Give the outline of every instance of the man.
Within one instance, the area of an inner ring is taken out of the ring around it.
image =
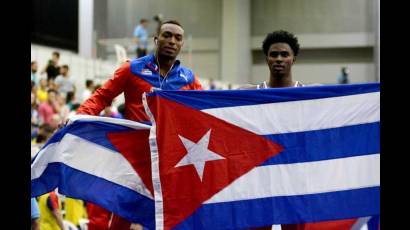
[[[58,64],[60,56],[60,53],[56,51],[55,50],[52,54],[52,58],[53,59],[49,60],[48,64],[44,69],[41,74],[45,73],[46,71],[47,75],[47,82],[54,81],[54,80],[59,74],[59,68],[60,68]]]
[[[55,80],[55,84],[61,96],[63,96],[64,100],[66,97],[68,92],[75,92],[75,87],[74,82],[70,79],[69,72],[69,66],[67,65],[63,65],[60,69],[60,74]]]
[[[341,75],[339,75],[338,79],[338,83],[341,84],[349,84],[349,71],[347,67],[342,67],[341,70]]]
[[[137,46],[136,50],[137,58],[143,57],[143,56],[147,55],[148,41],[148,34],[147,30],[148,24],[149,23],[148,20],[143,18],[143,19],[140,20],[140,24],[137,26],[136,27],[133,34],[134,38],[134,42],[135,42]]]
[[[299,52],[300,46],[297,39],[293,34],[282,30],[269,33],[263,42],[262,48],[265,55],[265,59],[270,71],[269,82],[265,82],[252,88],[272,88],[295,87],[299,87],[304,86],[299,82],[292,79],[292,67],[296,60],[296,58]],[[342,230],[346,229],[347,230],[351,228],[355,222],[355,219],[351,219],[347,220],[332,221],[298,224],[286,224],[282,225],[282,230]],[[271,229],[271,225],[267,227],[257,228],[258,229]]]
[[[39,85],[39,79],[37,75],[38,66],[36,61],[32,61],[31,64],[31,81],[33,81],[37,87],[38,83]]]
[[[185,67],[181,66],[180,61],[176,59],[184,42],[184,31],[181,25],[177,21],[171,20],[163,23],[154,39],[156,49],[155,54],[151,54],[143,57],[126,62],[116,70],[113,78],[109,80],[81,105],[77,112],[79,114],[99,115],[102,110],[111,104],[112,100],[121,93],[124,92],[125,102],[125,107],[124,118],[135,121],[149,123],[149,118],[145,112],[142,102],[142,97],[143,93],[150,92],[154,89],[179,90],[200,90],[202,87],[198,79],[191,70]],[[109,215],[99,207],[94,205],[88,205],[90,223],[89,230],[101,229],[105,229],[109,221]],[[112,220],[110,229],[121,230],[126,230],[130,229],[130,223],[119,217],[114,215]],[[147,131],[147,139],[149,133]]]
[[[47,92],[47,101],[44,102],[39,105],[38,111],[40,119],[40,123],[43,124],[53,125],[53,115],[58,114],[60,111],[60,107],[56,99],[57,93],[55,90],[51,89],[50,88]]]
[[[90,97],[91,96],[94,89],[94,81],[89,79],[87,79],[86,82],[86,87],[83,92],[82,95],[82,101],[84,101]]]

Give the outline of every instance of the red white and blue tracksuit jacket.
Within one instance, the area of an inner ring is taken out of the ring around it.
[[[125,112],[124,117],[127,119],[147,123],[149,119],[145,112],[142,102],[142,96],[144,92],[150,92],[153,87],[165,90],[200,90],[202,87],[198,79],[191,70],[180,65],[180,60],[176,61],[165,79],[159,75],[159,68],[155,61],[155,55],[151,54],[146,56],[126,62],[119,67],[115,72],[113,77],[109,80],[81,105],[77,111],[78,114],[98,115],[105,107],[110,105],[115,97],[124,92],[125,102]],[[111,221],[110,227],[108,227],[110,220],[110,212],[98,206],[91,204],[87,204],[89,223],[88,230],[118,230],[129,229],[130,223],[121,217],[114,215]]]

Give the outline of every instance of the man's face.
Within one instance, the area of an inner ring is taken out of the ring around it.
[[[68,72],[68,69],[67,69],[63,67],[61,68],[60,69],[60,74],[64,76],[66,76]]]
[[[291,72],[291,68],[293,64],[295,61],[295,57],[293,51],[290,46],[286,43],[275,43],[270,46],[270,47],[268,51],[268,54],[266,58],[266,61],[269,67],[271,73],[275,76],[286,76],[290,74]]]
[[[173,24],[165,24],[161,26],[160,32],[157,41],[157,46],[158,54],[162,56],[166,56],[170,58],[176,58],[179,53],[182,46],[184,42],[183,39],[184,31],[180,26]]]
[[[59,56],[58,56],[54,54],[53,53],[52,58],[53,62],[56,64],[57,64],[59,60]]]
[[[38,67],[36,62],[32,64],[31,67],[31,71],[35,73],[36,72],[37,72]]]
[[[56,93],[54,92],[49,92],[48,95],[48,100],[50,103],[54,103],[56,100]]]
[[[149,24],[149,23],[150,22],[146,21],[142,23],[142,26],[145,28],[147,28]]]

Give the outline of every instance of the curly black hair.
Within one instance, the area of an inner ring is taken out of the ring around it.
[[[298,40],[295,35],[287,31],[282,30],[278,30],[268,34],[264,40],[262,46],[263,51],[266,56],[268,55],[268,51],[271,45],[275,43],[287,43],[291,48],[294,54],[294,56],[297,56],[299,52],[300,46],[298,42]]]

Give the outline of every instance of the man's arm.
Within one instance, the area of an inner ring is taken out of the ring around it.
[[[58,202],[58,198],[56,194],[52,192],[48,198],[47,201],[47,205],[50,210],[51,210],[53,214],[56,219],[57,223],[61,229],[62,230],[64,230],[63,218],[59,208]]]
[[[194,75],[194,79],[193,83],[190,84],[190,89],[193,90],[202,90],[203,88],[199,80],[198,79],[197,75]]]
[[[39,230],[39,220],[40,214],[37,202],[34,197],[33,199],[32,197],[31,202],[31,230]]]
[[[81,104],[77,111],[77,114],[100,115],[99,114],[103,109],[111,104],[113,99],[121,93],[123,92],[128,80],[131,75],[130,68],[130,62],[125,62],[120,68],[115,71],[113,78],[107,81],[104,85],[94,92],[94,94]]]

